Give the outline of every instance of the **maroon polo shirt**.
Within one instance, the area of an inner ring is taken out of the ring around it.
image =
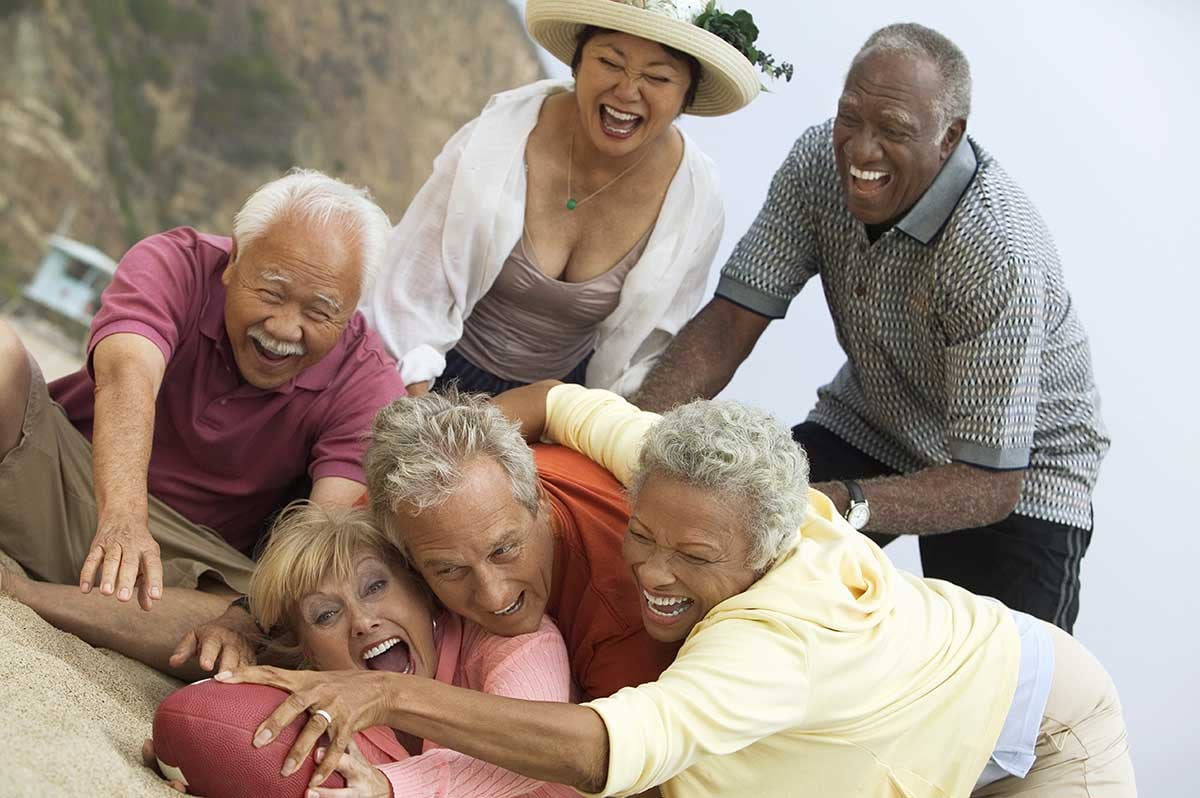
[[[48,386],[77,430],[92,439],[94,406],[91,354],[99,341],[115,333],[138,333],[156,344],[165,357],[166,369],[158,396],[148,480],[149,492],[193,522],[211,527],[237,548],[246,552],[254,545],[268,515],[295,495],[304,478],[340,477],[365,483],[362,461],[374,413],[405,391],[395,363],[361,314],[356,311],[335,347],[319,361],[279,388],[264,391],[243,381],[237,368],[224,325],[225,290],[220,279],[231,251],[231,239],[179,228],[142,240],[123,257],[91,327],[87,367]]]

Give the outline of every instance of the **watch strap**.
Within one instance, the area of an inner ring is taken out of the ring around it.
[[[849,497],[851,506],[855,504],[866,502],[866,497],[861,487],[857,481],[850,479],[841,481],[847,490]]]

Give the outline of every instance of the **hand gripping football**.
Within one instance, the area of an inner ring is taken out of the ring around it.
[[[312,754],[287,778],[280,775],[284,759],[310,716],[303,712],[270,743],[259,749],[251,744],[256,729],[289,694],[269,686],[250,684],[223,684],[209,679],[176,690],[161,703],[153,721],[153,746],[163,776],[185,783],[188,793],[216,798],[302,798],[316,765]],[[374,765],[397,761],[408,756],[389,729],[378,727],[353,735],[365,758]],[[343,777],[335,771],[322,787],[345,787]],[[317,746],[328,744],[323,735]]]

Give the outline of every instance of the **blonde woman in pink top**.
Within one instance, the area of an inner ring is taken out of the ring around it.
[[[270,633],[267,659],[313,670],[363,670],[375,672],[374,692],[382,696],[407,675],[423,675],[444,683],[506,697],[563,703],[572,699],[569,664],[563,639],[551,620],[545,616],[538,631],[514,637],[498,637],[440,607],[365,511],[297,503],[284,512],[276,523],[252,579],[248,596],[256,622]],[[506,798],[513,795],[552,798],[578,795],[570,788],[541,782],[397,731],[396,737],[410,756],[374,767],[355,755],[344,755],[337,769],[347,781],[347,790],[309,790],[308,795],[405,797]],[[302,734],[314,740],[325,731],[325,718],[314,714]],[[290,760],[284,764],[283,776],[296,768]]]

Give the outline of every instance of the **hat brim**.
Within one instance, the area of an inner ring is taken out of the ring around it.
[[[569,65],[575,52],[577,35],[582,28],[589,25],[627,33],[679,50],[696,58],[702,66],[702,76],[693,102],[683,113],[701,116],[718,116],[734,112],[751,102],[760,91],[760,83],[754,67],[742,53],[718,36],[693,24],[613,0],[528,0],[526,7],[526,26],[533,39],[560,61]]]

